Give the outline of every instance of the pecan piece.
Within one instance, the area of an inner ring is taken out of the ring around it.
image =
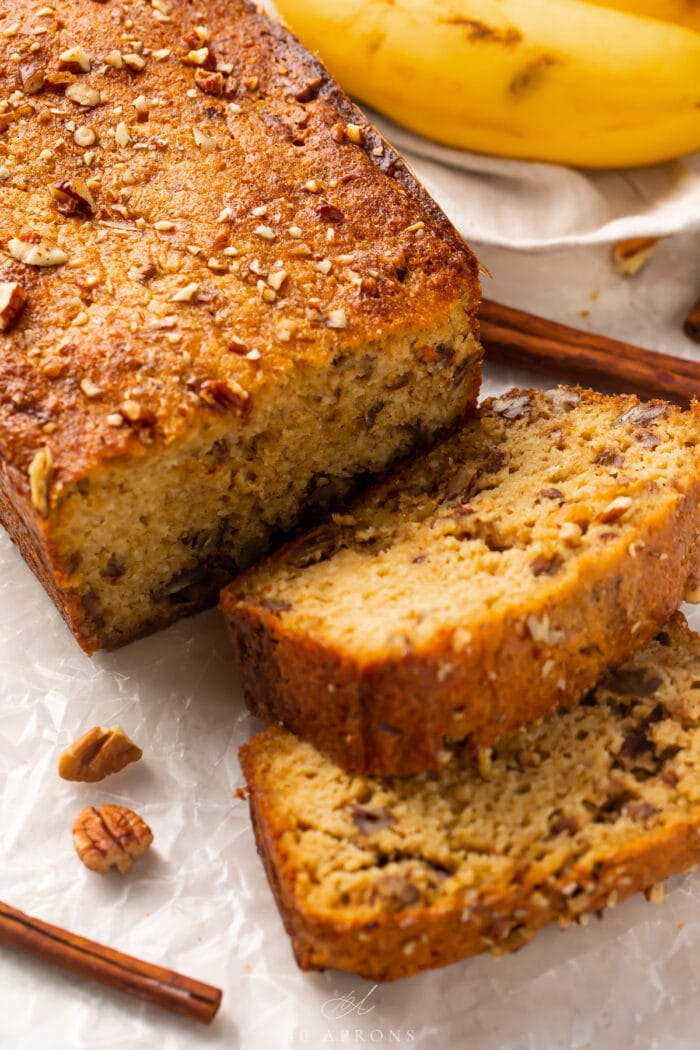
[[[246,416],[252,406],[249,393],[234,381],[228,382],[221,380],[205,380],[200,384],[199,395],[202,400],[224,412],[231,410],[237,411]]]
[[[90,72],[91,66],[91,62],[89,57],[81,46],[73,46],[59,54],[58,67],[59,71],[67,71],[77,74],[82,74]]]
[[[32,504],[43,517],[47,517],[50,509],[50,489],[54,471],[53,459],[50,446],[46,445],[37,451],[32,460],[28,472]]]
[[[59,775],[65,780],[87,782],[96,782],[119,771],[142,757],[142,750],[136,746],[118,725],[110,728],[95,727],[84,734],[72,743],[60,756],[58,768]]]
[[[35,94],[41,91],[45,84],[45,71],[37,65],[20,65],[18,70],[19,74],[20,88],[24,94],[29,95]]]
[[[77,212],[87,217],[96,215],[97,207],[91,192],[84,179],[80,177],[73,178],[64,179],[52,185],[50,191],[58,211],[65,216],[71,216]]]
[[[139,815],[124,807],[115,805],[104,805],[98,808],[88,806],[77,815],[73,828],[73,840],[75,848],[82,863],[91,870],[104,875],[114,865],[123,875],[131,868],[133,860],[145,853],[153,840],[152,832]]]
[[[76,75],[69,71],[59,71],[46,74],[45,81],[45,85],[51,90],[58,92],[65,91],[69,86],[77,81]]]
[[[22,286],[17,282],[0,282],[0,332],[7,331],[20,314],[26,304],[27,296]]]
[[[56,244],[32,230],[23,230],[18,237],[10,239],[7,246],[11,256],[18,261],[29,266],[45,267],[62,265],[68,261],[68,255]]]
[[[200,68],[195,71],[195,85],[204,93],[217,96],[223,95],[224,90],[224,80],[223,73]]]
[[[323,222],[338,225],[342,224],[345,220],[344,214],[336,207],[324,201],[315,209],[318,216]]]

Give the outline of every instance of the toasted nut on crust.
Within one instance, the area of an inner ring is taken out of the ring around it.
[[[78,212],[88,217],[96,215],[97,207],[91,192],[84,179],[77,177],[60,180],[49,188],[57,209],[62,215],[70,216]]]
[[[42,516],[48,517],[50,488],[53,472],[53,459],[50,446],[46,445],[37,451],[33,458],[28,471],[32,504]]]
[[[81,862],[91,870],[104,875],[114,865],[123,875],[130,869],[133,860],[145,853],[153,840],[152,832],[139,815],[124,807],[115,805],[105,805],[98,808],[88,806],[78,814],[73,827],[73,842]]]
[[[0,332],[6,331],[20,314],[25,305],[27,298],[26,293],[21,285],[17,282],[0,282]]]
[[[119,771],[142,757],[142,750],[136,746],[118,725],[111,728],[95,727],[84,734],[63,751],[59,759],[58,772],[64,780],[87,782],[96,782]]]

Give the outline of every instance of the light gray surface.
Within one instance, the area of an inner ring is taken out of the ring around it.
[[[38,583],[2,533],[0,545],[0,897],[15,906],[113,946],[224,987],[221,1015],[208,1030],[54,971],[14,953],[0,952],[0,1050],[189,1050],[198,1046],[227,1050],[282,1050],[295,1046],[384,1045],[432,1048],[469,1045],[470,1050],[674,1050],[697,1045],[700,939],[700,874],[674,880],[666,905],[657,908],[638,897],[583,929],[546,930],[525,951],[506,959],[481,958],[375,990],[358,979],[333,973],[303,976],[297,970],[255,851],[245,803],[232,798],[240,779],[235,750],[254,728],[240,703],[223,628],[216,612],[205,614],[114,654],[88,659],[78,649]],[[689,237],[663,244],[646,272],[632,282],[613,275],[605,248],[535,256],[489,248],[479,254],[494,276],[484,281],[487,296],[675,353],[698,353],[678,332],[684,310],[700,287],[700,252]],[[154,848],[126,877],[99,877],[82,868],[73,852],[69,830],[74,816],[85,804],[119,802],[138,810],[155,830]],[[68,785],[59,780],[54,769],[59,751],[86,727],[120,722],[144,748],[144,761],[101,785]],[[533,377],[489,369],[486,393]],[[341,1018],[335,998],[351,995],[358,1005]]]

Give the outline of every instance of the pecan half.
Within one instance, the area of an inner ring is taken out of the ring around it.
[[[77,815],[73,828],[73,840],[75,848],[82,863],[91,870],[101,874],[107,873],[111,867],[116,867],[123,875],[131,868],[133,860],[145,853],[153,840],[152,832],[139,815],[124,807],[115,805],[105,805],[98,808],[88,806]]]
[[[60,756],[58,768],[59,775],[65,780],[87,782],[96,782],[119,771],[142,757],[142,750],[136,746],[118,725],[110,728],[95,727],[84,734],[72,743]]]

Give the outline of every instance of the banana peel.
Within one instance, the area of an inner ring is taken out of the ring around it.
[[[700,31],[700,0],[585,0],[590,4],[612,8],[629,13],[676,24]]]
[[[651,7],[694,9],[695,5],[637,0],[643,14],[618,9],[626,0],[611,6],[577,0],[397,0],[276,0],[277,8],[306,46],[317,51],[341,85],[351,94],[410,129],[449,146],[504,156],[597,168],[613,168],[661,162],[700,149],[700,33],[688,27],[649,17]]]

